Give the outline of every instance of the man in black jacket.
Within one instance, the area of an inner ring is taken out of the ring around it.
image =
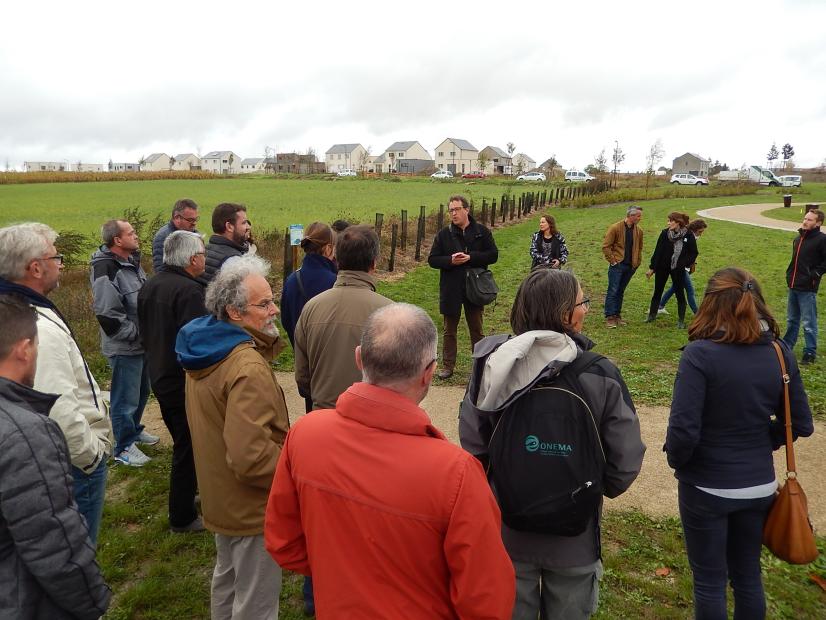
[[[145,284],[138,295],[138,318],[148,362],[150,381],[161,409],[161,414],[173,440],[173,453],[170,477],[169,508],[170,529],[177,533],[203,530],[204,526],[196,511],[195,498],[197,485],[191,438],[185,410],[185,375],[176,358],[175,343],[179,329],[188,322],[207,313],[204,303],[205,287],[197,278],[204,272],[205,250],[202,239],[195,232],[175,231],[165,238],[163,252],[163,269]]]
[[[818,209],[814,209],[807,212],[803,220],[798,237],[794,239],[792,257],[786,273],[788,290],[787,311],[787,329],[783,339],[792,349],[797,340],[801,323],[803,327],[804,341],[803,356],[800,364],[810,364],[815,362],[818,331],[817,320],[816,297],[821,278],[826,271],[826,235],[819,230],[824,221],[824,212]]]
[[[205,271],[201,277],[205,283],[210,282],[226,260],[231,257],[243,255],[249,251],[249,243],[251,224],[247,217],[246,208],[242,205],[231,203],[222,203],[215,207],[212,216],[212,228],[215,234],[211,236],[206,247],[206,260]]]
[[[73,498],[71,468],[67,444],[59,425],[47,416],[58,395],[33,390],[38,350],[37,333],[37,311],[18,295],[1,294],[0,299],[0,404],[0,551],[0,617],[25,620],[39,618],[61,619],[66,618],[97,620],[107,609],[111,596],[95,560],[95,549],[89,538],[89,532]]]
[[[440,312],[443,316],[443,351],[440,370],[436,375],[443,380],[453,375],[457,352],[457,331],[463,305],[471,339],[471,349],[483,336],[483,307],[472,304],[467,300],[465,289],[465,276],[467,268],[478,267],[485,268],[498,260],[498,251],[491,232],[484,225],[477,223],[469,213],[469,204],[465,196],[457,195],[450,198],[448,207],[451,223],[436,234],[428,259],[429,266],[440,270]]]

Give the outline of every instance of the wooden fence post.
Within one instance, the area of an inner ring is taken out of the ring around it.
[[[289,228],[287,228],[285,233],[284,242],[284,258],[283,277],[283,281],[285,281],[292,271],[292,253],[291,249]]]
[[[381,237],[383,224],[383,213],[375,213],[375,231],[380,240]]]
[[[440,203],[437,224],[437,232],[443,228],[444,224],[444,205]]]
[[[396,247],[397,241],[398,227],[398,223],[393,223],[391,230],[391,241],[390,254],[388,266],[388,271],[392,272],[394,269]]]
[[[496,198],[492,199],[490,214],[490,226],[493,227],[495,226],[496,218]]]
[[[420,208],[420,212],[417,224],[417,233],[415,257],[416,262],[421,260],[421,248],[425,231],[425,226],[426,222],[425,215],[425,207],[423,204]]]
[[[403,253],[406,249],[406,245],[408,233],[408,213],[406,209],[402,209],[401,212],[401,235],[400,246]]]

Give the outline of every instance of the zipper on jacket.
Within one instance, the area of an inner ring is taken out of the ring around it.
[[[795,258],[791,281],[789,285],[790,289],[794,288],[797,271],[798,261],[802,246],[808,233],[808,230],[800,237],[800,241],[797,248],[797,252],[795,254]]]

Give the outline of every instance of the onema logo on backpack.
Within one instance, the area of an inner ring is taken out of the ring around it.
[[[537,383],[503,412],[492,435],[489,447],[490,464],[488,476],[501,509],[503,521],[513,530],[568,536],[580,535],[596,516],[602,497],[605,459],[596,422],[588,403],[580,396],[583,392],[578,379],[579,373],[602,357],[586,353],[550,381]]]

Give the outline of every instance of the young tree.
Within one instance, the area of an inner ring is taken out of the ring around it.
[[[782,148],[782,157],[784,161],[784,168],[787,169],[793,167],[793,163],[791,160],[795,153],[794,149],[790,143],[786,143]]]
[[[613,170],[612,177],[613,175],[613,186],[616,187],[617,183],[617,174],[619,166],[624,160],[626,156],[616,140],[615,142],[615,147],[612,154]]]
[[[648,189],[650,182],[655,170],[655,166],[660,162],[664,154],[664,148],[661,139],[657,139],[654,144],[652,144],[646,157],[646,161],[647,165],[646,170],[646,182],[645,186],[646,196],[647,196]]]
[[[607,161],[604,147],[594,158],[594,166],[599,173],[603,173],[607,172]]]
[[[486,155],[485,155],[480,151],[477,159],[477,163],[479,167],[479,171],[483,173],[486,171],[486,167],[490,162],[490,158]]]
[[[775,143],[773,142],[769,151],[767,155],[768,165],[769,169],[773,169],[773,162],[778,159],[779,153]]]
[[[363,176],[366,171],[367,163],[369,159],[372,146],[368,145],[364,151],[360,155],[358,159],[358,164],[359,168]]]

